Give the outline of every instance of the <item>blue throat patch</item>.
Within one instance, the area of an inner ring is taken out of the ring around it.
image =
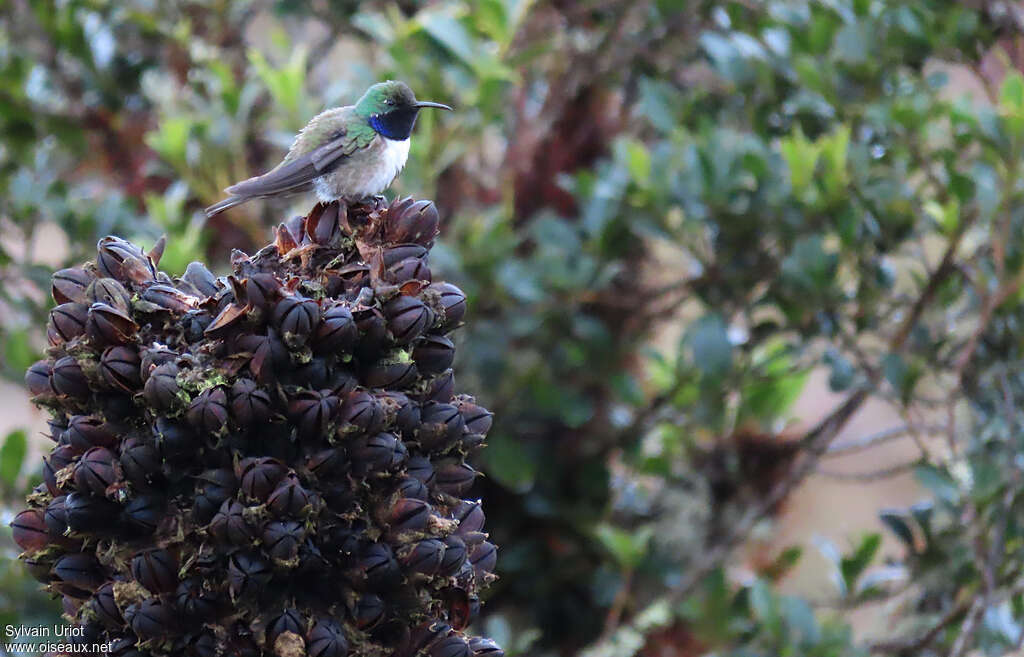
[[[404,141],[410,137],[418,112],[417,108],[410,107],[408,108],[395,109],[383,114],[375,114],[370,116],[368,121],[370,126],[379,134],[391,140]]]

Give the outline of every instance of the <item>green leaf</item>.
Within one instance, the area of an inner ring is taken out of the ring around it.
[[[904,512],[894,509],[887,509],[879,512],[879,519],[884,524],[903,542],[908,546],[914,546],[914,535]]]
[[[15,329],[8,332],[4,337],[3,349],[7,367],[15,372],[20,373],[27,369],[36,359],[38,355],[32,346],[28,330]]]
[[[532,489],[536,474],[536,465],[533,458],[520,441],[506,435],[498,433],[488,437],[487,448],[484,452],[488,474],[501,484],[514,491],[524,493]]]
[[[1012,70],[1005,77],[1001,86],[999,103],[1001,108],[1008,112],[1017,113],[1024,113],[1024,76],[1018,71]]]
[[[461,22],[445,9],[426,9],[421,11],[416,15],[416,19],[425,31],[437,42],[469,66],[476,66],[476,56],[473,38]]]
[[[919,482],[927,488],[940,500],[954,504],[961,496],[960,488],[947,471],[931,464],[922,463],[915,468],[915,475]]]
[[[17,481],[18,476],[21,471],[27,450],[27,436],[23,430],[15,430],[8,434],[0,451],[0,481],[8,491],[12,491]]]
[[[638,185],[645,186],[649,183],[651,174],[652,167],[650,153],[644,144],[636,140],[629,140],[625,142],[627,168],[631,177]]]
[[[647,555],[649,542],[653,534],[653,527],[645,527],[630,531],[624,530],[609,524],[603,523],[595,528],[595,535],[601,543],[613,556],[622,568],[635,569]]]
[[[694,323],[687,335],[687,339],[693,355],[693,360],[697,367],[707,376],[715,378],[724,376],[732,367],[732,346],[728,336],[728,328],[722,317],[716,314],[711,314],[705,316]]]
[[[874,558],[881,544],[881,535],[877,533],[869,533],[863,537],[860,543],[851,555],[845,556],[841,559],[840,566],[841,572],[846,584],[847,590],[854,590],[857,579],[864,571]]]

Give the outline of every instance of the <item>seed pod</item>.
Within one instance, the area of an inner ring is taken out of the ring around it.
[[[86,332],[90,340],[95,344],[101,346],[124,344],[128,343],[137,335],[139,327],[132,318],[122,311],[104,303],[94,303],[89,307],[86,324]]]
[[[166,504],[162,497],[151,495],[142,495],[134,498],[126,505],[121,515],[126,528],[132,533],[138,535],[149,535],[155,532],[161,522],[166,516]]]
[[[491,639],[483,637],[474,637],[469,640],[469,645],[474,657],[504,657],[504,653],[497,643]]]
[[[150,377],[152,372],[158,367],[167,363],[173,363],[179,358],[179,354],[162,345],[154,345],[141,350],[141,358],[142,360],[140,370],[141,377],[145,382]]]
[[[81,368],[73,357],[66,356],[57,360],[53,366],[50,379],[50,385],[54,392],[61,395],[81,400],[87,399],[90,395],[90,391],[87,379]]]
[[[467,399],[461,399],[456,404],[465,422],[465,428],[467,432],[482,435],[486,435],[489,431],[493,422],[493,414],[485,408]]]
[[[86,302],[90,305],[94,303],[103,303],[127,313],[131,307],[131,296],[121,283],[112,278],[99,278],[91,282],[86,291]]]
[[[355,391],[347,397],[339,415],[339,419],[345,432],[354,431],[372,433],[380,431],[383,427],[385,419],[383,410],[375,397],[366,391]]]
[[[181,279],[188,283],[204,296],[211,297],[216,295],[219,290],[216,278],[202,263],[196,262],[192,262],[187,267]]]
[[[431,506],[423,500],[411,498],[400,498],[384,511],[383,518],[393,534],[409,531],[417,531],[422,530],[426,527],[431,515]]]
[[[217,612],[218,601],[216,592],[204,589],[202,578],[193,577],[180,581],[175,590],[174,597],[177,610],[188,620],[204,620],[214,618]]]
[[[272,321],[284,337],[285,343],[294,348],[302,347],[318,326],[320,319],[320,312],[318,304],[314,300],[295,296],[286,296],[275,304],[272,317]]]
[[[194,513],[198,520],[205,523],[209,521],[225,501],[234,495],[238,487],[238,483],[234,473],[230,468],[210,469],[196,477],[195,492],[195,500],[193,504]]]
[[[194,296],[171,285],[162,284],[148,286],[141,296],[143,300],[148,302],[160,309],[176,315],[181,315],[194,310],[198,307],[201,301],[198,297]]]
[[[270,419],[272,402],[269,394],[250,379],[240,379],[233,384],[230,392],[231,414],[240,426],[246,427],[263,425]]]
[[[137,486],[147,486],[161,477],[161,459],[159,453],[153,444],[136,438],[130,438],[123,443],[119,461],[126,478]]]
[[[463,637],[457,634],[453,634],[442,639],[432,646],[429,652],[430,657],[473,657],[469,645]]]
[[[440,569],[446,546],[439,539],[426,539],[417,542],[402,556],[402,565],[406,573],[416,573],[426,575],[436,575]]]
[[[154,279],[156,272],[151,259],[137,246],[120,238],[107,236],[101,239],[98,244],[98,256],[96,261],[97,267],[103,275],[125,282],[144,283]]]
[[[392,243],[414,243],[427,247],[431,246],[438,231],[439,216],[436,207],[433,202],[425,200],[415,201],[409,198],[394,201],[386,212],[385,239]]]
[[[319,479],[330,479],[341,474],[343,466],[345,462],[344,452],[339,448],[327,448],[313,453],[307,457],[304,464],[307,471]]]
[[[219,641],[214,633],[209,630],[204,630],[190,639],[186,647],[186,654],[190,657],[218,657],[223,654]]]
[[[133,578],[144,587],[155,594],[165,593],[173,591],[178,587],[178,564],[173,555],[165,549],[155,548],[138,553],[131,560],[131,573]]]
[[[245,335],[240,337],[236,343],[239,350],[253,354],[247,366],[257,381],[266,384],[276,384],[276,372],[281,371],[290,364],[290,356],[284,344],[275,333],[269,331],[267,335]]]
[[[80,589],[91,591],[99,587],[106,580],[102,568],[93,555],[83,553],[77,554],[73,553],[64,555],[55,561],[52,573],[63,582]]]
[[[117,443],[117,436],[112,432],[110,427],[101,418],[94,416],[76,415],[71,417],[61,438],[61,442],[68,445],[77,453],[82,453],[94,447],[104,447],[113,448]]]
[[[295,385],[302,387],[315,389],[328,388],[331,386],[330,371],[326,358],[320,357],[315,357],[306,362],[301,363],[292,369],[289,375],[288,380]]]
[[[53,298],[57,304],[73,303],[86,304],[86,290],[93,279],[92,275],[80,268],[61,269],[53,274],[51,291]]]
[[[429,284],[432,279],[432,274],[426,259],[426,257],[410,257],[399,261],[389,266],[385,272],[383,279],[391,284],[401,285],[411,281]]]
[[[180,389],[177,382],[177,377],[180,371],[177,365],[171,361],[155,367],[146,381],[143,392],[146,402],[156,410],[169,410],[175,405]]]
[[[108,385],[115,389],[128,393],[134,393],[142,384],[140,373],[141,360],[135,348],[120,346],[105,348],[100,361],[100,373]]]
[[[469,562],[473,567],[474,571],[479,578],[487,573],[493,572],[496,564],[497,554],[497,550],[496,546],[486,540],[473,548],[468,557]]]
[[[227,429],[228,416],[227,401],[227,395],[223,387],[217,386],[204,390],[192,400],[186,413],[186,417],[191,425],[200,431],[212,434],[217,434]]]
[[[345,657],[348,652],[348,642],[340,625],[332,619],[324,617],[317,620],[307,635],[308,657]]]
[[[110,527],[118,516],[119,509],[118,505],[106,499],[76,492],[67,495],[64,503],[68,527],[75,533],[89,533],[98,532]]]
[[[404,463],[408,455],[407,451],[403,443],[390,433],[379,433],[372,436],[356,439],[351,445],[349,451],[353,472],[360,476],[365,476],[371,473],[384,473],[398,468]]]
[[[287,472],[286,466],[276,459],[263,457],[265,458],[251,458],[243,460],[240,464],[240,490],[247,498],[260,501],[265,501]]]
[[[159,451],[165,460],[172,461],[182,461],[194,459],[201,442],[192,429],[183,423],[177,422],[161,417],[157,421],[154,427],[158,440]]]
[[[312,494],[304,488],[295,475],[289,475],[282,480],[268,497],[267,504],[269,509],[278,516],[286,516],[299,517],[314,501]]]
[[[464,539],[469,535],[480,532],[484,526],[485,518],[480,501],[463,500],[456,508],[453,514],[454,519],[460,522],[456,533]]]
[[[424,374],[435,374],[440,373],[448,369],[454,361],[455,349],[451,340],[444,336],[438,335],[425,335],[417,342],[412,352],[412,359],[416,364],[418,371]]]
[[[61,445],[56,448],[48,455],[44,457],[44,466],[43,470],[44,480],[47,489],[51,495],[58,495],[60,488],[57,481],[57,473],[71,463],[77,452],[69,445]]]
[[[326,308],[313,341],[315,350],[319,353],[337,354],[350,351],[358,338],[358,331],[352,313],[346,305],[339,303]]]
[[[160,598],[149,598],[126,609],[126,618],[129,622],[132,631],[141,640],[151,640],[171,635],[176,631],[177,625],[175,613],[172,604],[165,602]]]
[[[455,382],[453,373],[450,369],[445,372],[429,380],[420,394],[416,395],[417,400],[423,402],[430,401],[443,402],[447,403],[453,399]]]
[[[233,599],[248,598],[255,598],[269,582],[272,576],[272,568],[268,561],[256,553],[242,552],[234,555],[230,558],[228,568],[228,578],[229,589]]]
[[[429,491],[426,485],[414,477],[409,476],[401,479],[396,489],[398,494],[402,497],[426,501],[429,497]]]
[[[102,624],[108,628],[113,629],[123,627],[124,619],[116,603],[113,585],[113,582],[107,582],[97,589],[90,603],[90,607],[95,615]]]
[[[444,542],[445,546],[445,552],[439,570],[439,574],[446,576],[452,576],[459,572],[467,558],[467,548],[465,543],[458,535],[452,534],[445,538]]]
[[[214,317],[208,312],[203,310],[195,310],[187,313],[180,319],[180,321],[185,339],[191,343],[199,342],[206,334],[207,329],[213,324]]]
[[[300,438],[311,439],[326,437],[329,426],[340,405],[339,399],[332,394],[330,390],[303,391],[294,396],[289,404],[288,411],[289,417],[297,429]]]
[[[388,337],[386,320],[382,312],[375,307],[356,307],[352,312],[354,320],[360,333],[360,339],[358,349],[361,354],[374,354],[380,351]]]
[[[395,298],[384,305],[383,311],[388,322],[388,327],[393,341],[397,344],[403,345],[411,342],[422,334],[433,322],[433,313],[423,302],[414,297],[401,295]]]
[[[117,473],[114,466],[116,457],[111,451],[103,447],[94,447],[85,452],[74,468],[74,480],[79,490],[88,490],[101,497],[109,487],[117,480]]]
[[[85,334],[88,314],[88,307],[79,303],[65,303],[55,307],[50,311],[47,332],[50,345],[59,346]]]
[[[269,644],[273,645],[281,634],[288,632],[302,636],[305,632],[306,624],[302,616],[296,609],[285,609],[281,614],[273,618],[268,625],[266,632]]]
[[[442,330],[446,332],[456,328],[464,317],[466,309],[466,298],[464,293],[456,286],[446,282],[432,283],[427,289],[430,295],[437,299],[440,308],[443,312]]]
[[[17,514],[10,523],[13,541],[24,551],[31,553],[46,547],[50,540],[43,512],[38,509],[28,509]]]
[[[408,475],[418,480],[428,487],[432,485],[435,479],[435,470],[430,460],[425,456],[419,455],[415,455],[410,457],[407,463],[406,470]]]
[[[280,285],[277,279],[274,275],[266,273],[256,273],[247,278],[244,285],[247,301],[252,308],[267,309],[280,298]]]
[[[305,532],[302,524],[298,522],[289,520],[270,521],[263,529],[262,539],[266,553],[275,561],[282,562],[294,559],[298,554],[299,546],[305,538]]]
[[[382,543],[368,543],[360,548],[358,558],[359,568],[366,578],[368,585],[375,591],[380,591],[392,588],[401,581],[401,571],[390,547]]]
[[[246,507],[231,498],[223,502],[219,510],[213,517],[208,526],[208,531],[218,540],[224,543],[235,545],[244,545],[249,543],[253,536],[253,530],[245,518],[244,511]]]
[[[462,435],[465,425],[464,419],[455,406],[446,403],[428,402],[422,406],[422,422],[416,437],[424,448],[430,450],[442,450],[456,440]]]
[[[373,628],[379,624],[384,618],[386,610],[386,606],[384,601],[379,595],[372,593],[366,593],[359,596],[352,615],[358,628],[365,631]]]
[[[418,374],[415,363],[411,361],[385,359],[372,364],[364,373],[364,381],[368,387],[373,388],[404,389],[416,381]]]
[[[48,361],[42,360],[38,361],[28,368],[24,379],[26,387],[32,396],[39,396],[52,394],[53,390],[50,386],[50,378],[52,371],[51,365]]]
[[[65,533],[68,529],[67,515],[66,510],[66,496],[62,495],[53,498],[48,504],[43,514],[43,518],[46,530],[51,538],[59,540],[64,537]]]

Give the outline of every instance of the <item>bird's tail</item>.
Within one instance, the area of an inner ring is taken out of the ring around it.
[[[210,206],[205,209],[205,213],[209,219],[219,213],[249,200],[251,197],[233,195],[215,204]]]

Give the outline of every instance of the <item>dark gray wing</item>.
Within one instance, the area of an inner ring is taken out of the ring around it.
[[[307,153],[286,161],[267,173],[235,184],[225,189],[227,193],[237,197],[249,198],[273,195],[303,189],[315,179],[328,173],[335,168],[350,151],[352,140],[343,132],[321,146]]]

